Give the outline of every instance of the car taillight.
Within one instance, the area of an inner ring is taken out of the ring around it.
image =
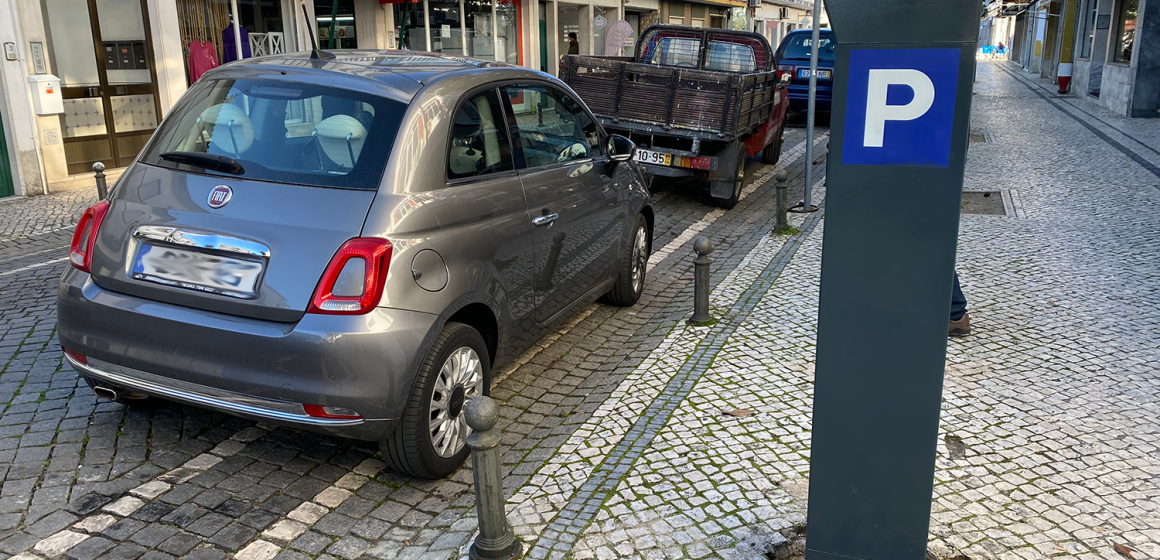
[[[794,70],[794,66],[792,65],[788,65],[784,64],[782,65],[778,65],[777,70],[780,72],[787,72],[792,74]]]
[[[98,230],[111,204],[106,200],[102,200],[85,210],[76,227],[70,246],[69,260],[72,265],[83,272],[90,272],[93,250]]]
[[[303,407],[307,415],[316,418],[339,419],[361,419],[362,417],[356,411],[346,408],[304,404]]]
[[[64,353],[78,363],[85,365],[87,364],[87,357],[84,355],[72,350],[65,349]]]
[[[377,305],[381,297],[392,251],[392,246],[389,241],[379,238],[355,238],[344,243],[329,263],[312,297],[307,313],[352,315],[365,314]]]

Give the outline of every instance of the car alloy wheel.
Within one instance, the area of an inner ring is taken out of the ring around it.
[[[443,364],[435,381],[429,406],[431,442],[437,454],[445,458],[452,457],[462,450],[471,431],[467,425],[463,410],[468,400],[479,396],[483,377],[483,368],[479,357],[475,350],[465,346],[454,350]]]
[[[647,242],[647,230],[645,224],[639,224],[635,232],[632,253],[632,288],[634,293],[638,294],[642,292],[644,280],[646,274],[648,257]]]

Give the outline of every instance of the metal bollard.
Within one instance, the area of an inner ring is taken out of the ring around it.
[[[708,324],[713,321],[709,308],[710,284],[710,264],[714,261],[709,255],[713,250],[713,245],[707,238],[701,237],[694,241],[694,251],[697,255],[694,259],[694,275],[695,285],[694,312],[692,317],[688,320],[688,324],[696,326]]]
[[[497,447],[501,439],[499,432],[493,429],[499,417],[498,405],[495,400],[485,396],[470,399],[465,408],[466,422],[473,431],[466,443],[470,447],[476,494],[479,533],[469,551],[469,559],[475,560],[513,559],[519,557],[522,551],[522,543],[515,536],[506,518],[504,506],[500,455]]]
[[[774,229],[774,233],[779,233],[786,230],[788,226],[787,216],[788,206],[787,196],[788,184],[787,185],[788,174],[786,170],[782,169],[775,170],[776,190],[776,201],[777,209],[776,224]]]
[[[104,174],[105,166],[102,162],[97,162],[93,164],[92,168],[95,173],[95,177],[99,200],[104,200],[107,196],[107,189],[105,173]]]

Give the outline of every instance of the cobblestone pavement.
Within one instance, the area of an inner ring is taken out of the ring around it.
[[[773,167],[750,162],[745,197],[733,211],[714,210],[702,188],[685,182],[656,182],[657,228],[647,292],[633,309],[586,306],[514,363],[495,372],[509,517],[533,558],[764,558],[801,532],[806,502],[817,287],[824,214],[825,129],[815,150],[817,214],[792,216],[799,235],[771,236]],[[1160,162],[1142,146],[1156,129],[1120,121],[1076,100],[1055,98],[1007,64],[986,62],[979,69],[972,126],[989,140],[970,148],[967,189],[1001,191],[1010,216],[963,216],[959,265],[977,332],[950,343],[931,531],[937,547],[964,549],[972,558],[1117,557],[1110,542],[1129,543],[1145,556],[1160,557],[1160,471],[1156,323],[1159,176],[1148,167]],[[131,407],[97,402],[62,361],[54,339],[54,291],[70,233],[40,224],[69,223],[84,204],[14,228],[0,248],[0,432],[0,555],[40,558],[249,560],[459,558],[476,530],[469,468],[441,481],[414,481],[383,470],[374,445],[288,430],[161,402]],[[717,324],[693,328],[682,323],[691,311],[691,241],[700,234],[716,243],[712,305]],[[804,131],[790,129],[781,165],[791,171],[791,202],[801,198]]]
[[[65,191],[37,197],[16,197],[0,200],[0,243],[7,245],[11,242],[46,233],[70,229],[84,209],[96,202],[96,192],[88,189]]]

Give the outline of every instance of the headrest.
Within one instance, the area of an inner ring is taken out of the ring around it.
[[[254,128],[250,119],[241,108],[229,103],[222,103],[207,108],[200,114],[200,122],[206,131],[213,131],[210,143],[220,153],[230,155],[239,155],[244,153],[253,145],[254,135]]]
[[[346,115],[336,115],[327,118],[320,122],[315,129],[319,143],[324,153],[330,160],[343,167],[352,168],[357,161],[366,138],[366,129],[356,118]]]

